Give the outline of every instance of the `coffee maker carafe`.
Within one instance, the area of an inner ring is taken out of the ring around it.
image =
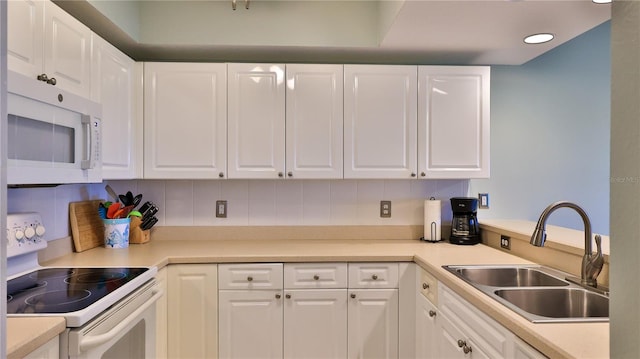
[[[470,197],[455,197],[450,199],[453,214],[451,232],[449,241],[454,244],[467,245],[477,244],[481,242],[480,234],[477,219],[478,199]]]

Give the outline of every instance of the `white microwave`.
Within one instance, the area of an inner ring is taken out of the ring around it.
[[[7,112],[8,116],[7,137],[7,184],[13,185],[80,183],[93,183],[102,181],[101,145],[101,105],[81,97],[59,89],[49,84],[39,82],[9,70],[7,80]]]

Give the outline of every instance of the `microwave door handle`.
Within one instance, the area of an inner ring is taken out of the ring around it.
[[[95,120],[89,115],[83,114],[81,120],[83,127],[84,142],[85,146],[84,151],[84,157],[81,163],[81,169],[92,169],[96,166],[95,153],[99,144],[99,131],[92,128],[92,127],[96,127],[96,128],[100,126],[99,120],[95,119]]]
[[[154,295],[125,319],[107,332],[106,333],[93,336],[84,336],[80,339],[79,346],[80,351],[83,352],[112,340],[114,338],[119,334],[130,324],[134,321],[145,311],[152,305],[154,305],[157,300],[164,295],[164,291],[160,289],[153,289]]]

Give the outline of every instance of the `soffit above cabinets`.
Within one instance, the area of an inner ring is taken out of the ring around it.
[[[590,0],[495,0],[491,1],[425,0],[388,1],[366,0],[345,1],[341,0],[250,0],[248,10],[244,0],[237,0],[237,10],[232,10],[232,0],[53,0],[58,4],[103,37],[137,60],[170,61],[237,61],[292,62],[449,64],[470,65],[522,64],[610,19],[612,6],[594,3]],[[551,32],[556,38],[546,44],[528,45],[523,43],[524,36],[540,32]]]

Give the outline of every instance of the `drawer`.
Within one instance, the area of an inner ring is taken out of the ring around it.
[[[288,263],[284,265],[284,287],[288,289],[304,289],[327,288],[347,288],[347,263]]]
[[[399,270],[398,263],[349,263],[349,288],[398,288],[398,275]]]
[[[263,264],[257,263],[249,263],[247,264],[219,264],[218,268],[219,280],[219,289],[224,290],[234,290],[245,289],[264,290],[283,289],[283,263],[267,263]]]
[[[419,278],[420,282],[419,283],[419,288],[422,294],[430,301],[435,305],[437,305],[438,295],[438,281],[429,273],[423,269],[419,268],[420,273]]]

